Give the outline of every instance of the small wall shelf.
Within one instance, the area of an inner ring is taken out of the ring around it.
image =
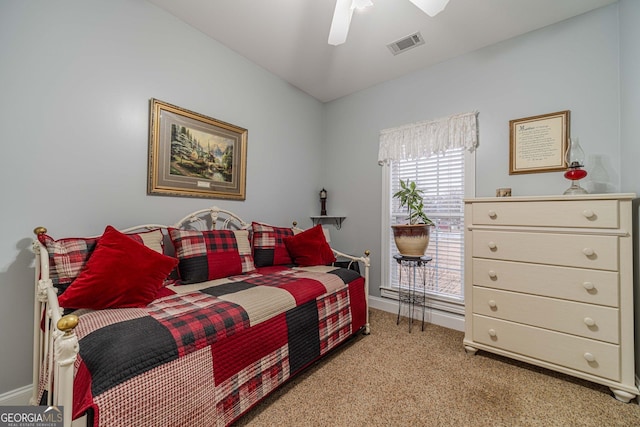
[[[310,218],[312,219],[314,226],[318,224],[331,223],[335,225],[336,229],[340,229],[343,221],[347,217],[343,216],[335,216],[324,215],[320,216],[311,216]]]

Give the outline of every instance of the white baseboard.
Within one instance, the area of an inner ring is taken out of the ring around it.
[[[427,308],[425,314],[425,321],[433,324],[460,331],[464,331],[464,316],[435,309]],[[369,307],[392,313],[397,313],[398,307],[398,302],[390,299],[370,296],[369,299]],[[422,309],[417,309],[413,317],[417,320],[421,320],[422,313]]]
[[[32,385],[28,385],[2,394],[0,394],[0,406],[17,406],[28,405],[31,398],[32,390]]]

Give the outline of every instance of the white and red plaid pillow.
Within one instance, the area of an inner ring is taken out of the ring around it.
[[[203,231],[169,228],[169,235],[173,243],[179,263],[178,270],[182,284],[197,283],[254,271],[255,267],[248,237],[248,230],[217,230]]]
[[[66,238],[55,240],[50,235],[42,234],[37,237],[46,248],[49,256],[50,271],[49,275],[53,285],[59,288],[64,289],[77,277],[84,268],[88,260],[93,252],[100,237],[80,238]],[[148,231],[127,234],[128,237],[160,253],[163,253],[163,235],[161,229],[154,229]]]
[[[139,235],[134,236],[123,234],[111,226],[107,226],[82,270],[77,277],[59,297],[60,307],[77,309],[84,308],[97,310],[108,308],[144,307],[154,300],[170,272],[175,268],[178,261],[173,257],[168,256],[143,244]],[[150,237],[147,232],[143,237]]]
[[[292,264],[292,260],[284,243],[284,238],[294,236],[292,228],[277,227],[270,225],[256,222],[252,222],[252,246],[253,256],[256,267],[262,267],[276,265],[283,265]]]

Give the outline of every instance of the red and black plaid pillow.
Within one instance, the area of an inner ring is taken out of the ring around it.
[[[85,266],[95,248],[100,236],[87,238],[66,238],[55,240],[48,235],[43,234],[38,236],[39,241],[46,247],[49,257],[49,262],[50,270],[49,275],[53,285],[61,289],[66,289],[67,286],[76,279]],[[160,253],[163,253],[163,235],[160,229],[154,229],[144,232],[127,234],[128,237]]]
[[[284,238],[294,236],[292,228],[276,227],[266,224],[256,222],[252,222],[252,245],[254,262],[256,267],[263,267],[267,266],[292,264],[292,260],[284,243]]]
[[[251,248],[248,237],[248,230],[219,230],[203,231],[169,228],[169,234],[175,248],[181,282],[184,284],[197,283],[254,271],[255,267],[251,252]]]

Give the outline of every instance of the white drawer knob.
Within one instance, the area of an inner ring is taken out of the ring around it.
[[[587,247],[582,250],[583,254],[587,256],[593,256],[595,252],[594,251],[592,248]]]
[[[583,287],[587,290],[593,290],[595,288],[592,282],[583,282]]]
[[[492,279],[498,278],[497,277],[497,273],[495,271],[491,270],[488,271],[488,276]]]
[[[497,306],[497,304],[495,300],[489,300],[488,303],[489,307],[492,308],[496,308]]]
[[[590,362],[594,362],[596,359],[594,355],[592,353],[586,352],[583,356],[586,361]]]
[[[489,329],[488,332],[489,336],[494,337],[498,336],[497,335],[497,332],[493,329]]]
[[[497,213],[495,211],[491,210],[488,211],[488,216],[493,219],[495,219],[497,217]]]
[[[584,319],[584,323],[588,326],[594,326],[596,322],[592,318],[588,317],[585,317]]]
[[[494,250],[498,247],[497,246],[495,242],[491,241],[488,244],[489,249]]]
[[[584,209],[582,213],[585,218],[593,218],[595,215],[593,211],[589,209]]]

